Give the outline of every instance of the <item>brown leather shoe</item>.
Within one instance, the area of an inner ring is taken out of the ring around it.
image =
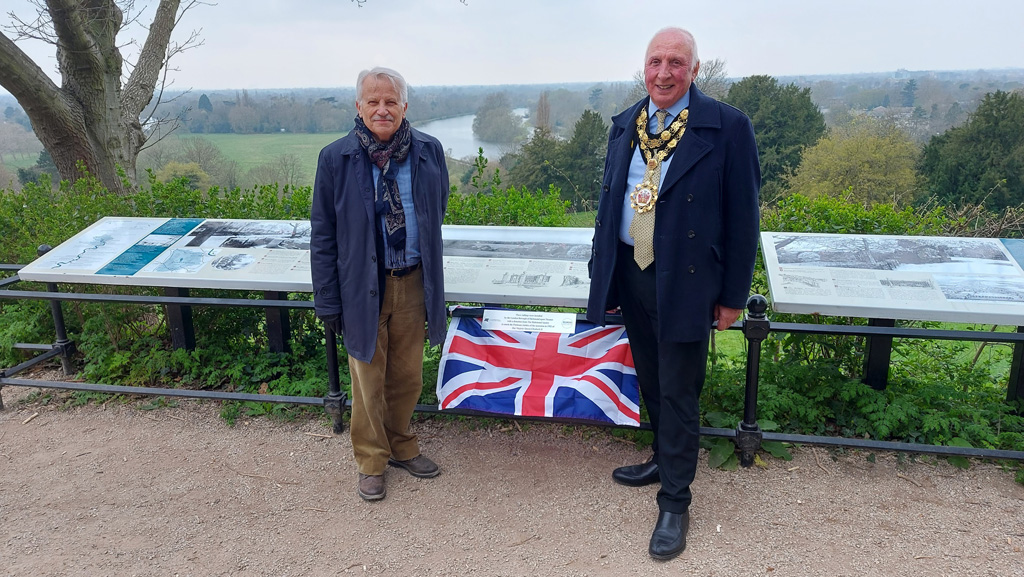
[[[360,473],[358,475],[357,493],[363,500],[372,501],[383,499],[386,494],[386,489],[384,479],[384,475],[368,475]]]
[[[413,476],[421,478],[431,478],[437,476],[440,471],[438,465],[422,454],[411,459],[403,461],[399,461],[394,459],[389,459],[388,464],[405,469]]]

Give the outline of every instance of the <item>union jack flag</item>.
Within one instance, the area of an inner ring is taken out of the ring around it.
[[[439,369],[437,392],[440,409],[458,408],[513,415],[566,418],[639,426],[639,398],[638,383],[628,341],[623,326],[600,327],[587,322],[577,322],[575,334],[538,332],[483,330],[480,318],[456,317],[449,327]]]

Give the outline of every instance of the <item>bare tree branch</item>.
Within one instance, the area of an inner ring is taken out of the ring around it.
[[[166,62],[167,48],[171,34],[177,21],[177,13],[181,0],[161,0],[158,6],[145,43],[137,58],[136,63],[124,88],[122,100],[122,110],[126,116],[137,118],[152,98],[160,71]],[[193,0],[186,6],[186,10],[197,3]]]
[[[726,75],[725,60],[716,58],[705,61],[701,61],[699,70],[695,82],[702,92],[718,100],[724,99],[728,93],[729,83]]]
[[[24,20],[12,11],[7,13],[13,23],[3,28],[14,33],[14,40],[32,39],[40,40],[56,46],[57,38],[50,25],[50,18],[45,6],[43,5],[42,0],[28,0],[28,3],[36,7],[36,19],[31,23]]]
[[[28,106],[23,105],[27,112],[30,107],[47,110],[51,113],[58,113],[58,108],[63,108],[67,105],[60,97],[59,88],[39,66],[5,35],[0,35],[0,84],[12,94],[19,102],[28,103]]]

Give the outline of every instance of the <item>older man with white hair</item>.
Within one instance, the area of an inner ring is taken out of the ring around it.
[[[422,389],[424,325],[432,345],[443,343],[446,323],[443,281],[441,227],[448,200],[449,184],[444,152],[438,140],[411,127],[405,116],[408,105],[408,87],[403,77],[393,70],[379,67],[359,73],[356,86],[356,108],[358,112],[352,132],[321,150],[316,173],[311,218],[311,264],[316,316],[342,338],[347,351],[352,393],[351,439],[358,469],[357,494],[368,502],[385,498],[386,490],[384,474],[388,465],[401,468],[418,477],[429,478],[438,475],[440,467],[420,452],[417,438],[410,430],[411,418]]]
[[[613,472],[613,481],[632,487],[660,483],[657,499],[659,514],[649,545],[649,555],[658,560],[672,559],[685,549],[692,490],[699,451],[699,400],[705,379],[709,337],[714,322],[723,331],[737,320],[749,294],[759,234],[758,198],[760,179],[757,149],[750,120],[738,110],[704,95],[694,82],[700,65],[694,36],[681,28],[665,28],[654,35],[645,54],[644,75],[648,96],[612,119],[601,195],[595,226],[588,319],[603,324],[606,310],[621,308],[643,399],[653,428],[652,458],[644,463],[620,467]]]

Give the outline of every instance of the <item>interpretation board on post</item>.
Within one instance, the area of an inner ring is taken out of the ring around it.
[[[761,241],[773,307],[777,312],[870,318],[1013,325],[1024,325],[1024,241],[1012,239],[762,232]]]
[[[590,280],[587,266],[591,253],[593,229],[587,228],[453,226],[443,227],[445,288],[447,301],[501,304],[523,304],[570,307],[586,307],[590,286]]]
[[[190,288],[232,289],[289,292],[312,292],[309,252],[310,222],[300,221],[105,217],[19,271],[20,278],[31,281]],[[500,227],[446,225],[442,228],[446,301],[584,307],[589,293],[588,263],[593,231],[587,228]]]
[[[311,292],[309,257],[310,223],[306,221],[263,221],[255,220],[136,218],[105,217],[19,271],[21,279],[37,281],[143,286]]]

